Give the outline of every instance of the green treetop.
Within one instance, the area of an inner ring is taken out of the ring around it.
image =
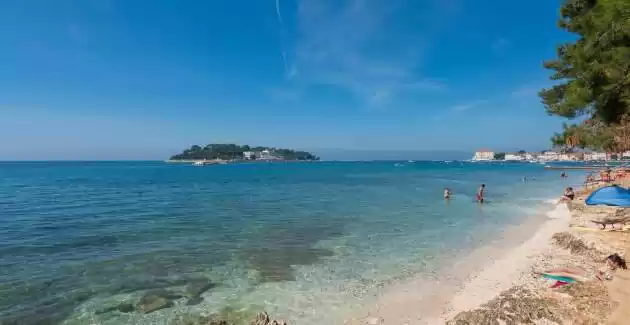
[[[562,133],[555,134],[551,141],[556,145],[573,147],[577,146],[595,149],[611,149],[619,146],[609,128],[621,124],[625,115],[630,113],[630,0],[566,0],[560,10],[561,17],[558,23],[559,27],[575,35],[577,40],[557,47],[557,59],[543,63],[545,67],[553,71],[551,79],[560,82],[550,88],[542,90],[539,95],[549,114],[571,119],[582,117],[587,122],[570,125],[565,125]]]

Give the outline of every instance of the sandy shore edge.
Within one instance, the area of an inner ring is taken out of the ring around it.
[[[629,247],[629,234],[623,230],[611,231],[600,230],[591,220],[630,215],[629,209],[599,206],[585,206],[584,199],[589,192],[583,189],[581,194],[570,204],[560,206],[548,215],[553,218],[540,228],[532,238],[516,249],[508,256],[487,268],[472,281],[452,300],[453,308],[449,313],[445,313],[435,324],[457,325],[462,324],[612,324],[614,316],[627,309],[629,298],[625,293],[611,294],[624,284],[619,281],[628,278],[628,271],[618,270],[611,281],[593,281],[565,286],[557,289],[549,289],[549,282],[541,279],[533,273],[559,267],[577,268],[592,274],[603,265],[602,261],[610,254],[616,253],[625,257]],[[620,185],[629,186],[630,182],[623,180]]]
[[[621,311],[628,308],[630,297],[630,271],[618,271],[612,281],[594,281],[566,286],[558,289],[549,289],[549,282],[539,278],[534,272],[560,267],[579,268],[591,273],[602,265],[602,259],[615,252],[625,257],[629,248],[630,236],[626,231],[603,231],[590,221],[622,214],[630,216],[630,209],[586,206],[583,201],[587,193],[583,190],[571,204],[560,204],[547,214],[548,219],[516,246],[506,250],[484,250],[482,254],[493,252],[497,254],[495,259],[475,271],[456,289],[419,279],[407,283],[386,293],[362,317],[346,320],[346,324],[394,325],[411,324],[425,325],[432,324],[464,325],[475,324],[608,324],[626,324],[628,314]],[[628,286],[628,291],[619,290],[619,286]],[[614,323],[613,318],[620,318],[622,323]],[[630,181],[626,180],[621,185],[628,186]]]

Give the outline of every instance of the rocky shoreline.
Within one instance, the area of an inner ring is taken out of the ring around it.
[[[150,288],[144,291],[141,295],[121,301],[114,301],[110,304],[106,304],[99,309],[95,310],[94,315],[107,318],[109,316],[134,313],[139,314],[151,314],[151,313],[183,304],[190,306],[199,305],[204,299],[202,294],[218,286],[209,280],[204,278],[196,278],[179,281],[182,289],[162,288]],[[168,325],[240,325],[244,324],[255,325],[287,325],[284,321],[271,319],[267,313],[263,311],[258,313],[249,321],[243,318],[248,316],[235,317],[226,313],[207,315],[195,315],[191,314],[181,315],[171,320]],[[173,284],[171,281],[166,284]]]
[[[566,231],[555,233],[550,240],[551,244],[544,253],[534,257],[531,270],[522,273],[517,283],[508,290],[502,292],[495,298],[474,309],[460,312],[445,322],[449,325],[496,324],[579,324],[583,325],[598,324],[607,324],[609,316],[621,308],[619,299],[613,299],[610,294],[612,282],[595,280],[570,284],[554,289],[549,289],[549,283],[536,276],[535,272],[560,267],[577,268],[594,273],[608,255],[615,253],[626,257],[630,236],[623,228],[609,231],[603,230],[596,221],[616,221],[630,219],[630,209],[610,207],[588,206],[584,205],[585,191],[569,205],[571,217]],[[626,270],[618,270],[615,275],[625,274]],[[627,180],[624,185],[629,185]]]

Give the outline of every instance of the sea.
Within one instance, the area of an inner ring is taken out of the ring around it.
[[[455,259],[493,242],[506,229],[529,221],[544,222],[545,214],[565,187],[581,183],[584,172],[569,172],[569,178],[560,178],[560,171],[545,170],[541,164],[517,163],[476,163],[452,161],[379,161],[367,162],[244,163],[199,167],[158,162],[0,162],[0,324],[59,324],[175,324],[185,318],[211,314],[240,322],[263,310],[292,324],[342,324],[344,320],[371,303],[388,287],[416,278],[439,279],[441,271],[452,265]],[[140,300],[157,290],[159,294],[172,293],[166,307],[146,314],[134,309]],[[485,205],[474,203],[475,190],[483,183],[487,185]],[[442,198],[447,186],[454,193],[450,201]],[[192,297],[187,290],[191,287],[199,289]]]

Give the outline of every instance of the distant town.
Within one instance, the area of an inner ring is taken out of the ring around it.
[[[623,153],[591,152],[566,152],[550,150],[546,150],[539,152],[528,152],[524,151],[512,152],[496,152],[484,149],[475,152],[471,160],[472,161],[511,161],[534,162],[572,161],[603,161],[626,160],[630,160],[630,150]]]

